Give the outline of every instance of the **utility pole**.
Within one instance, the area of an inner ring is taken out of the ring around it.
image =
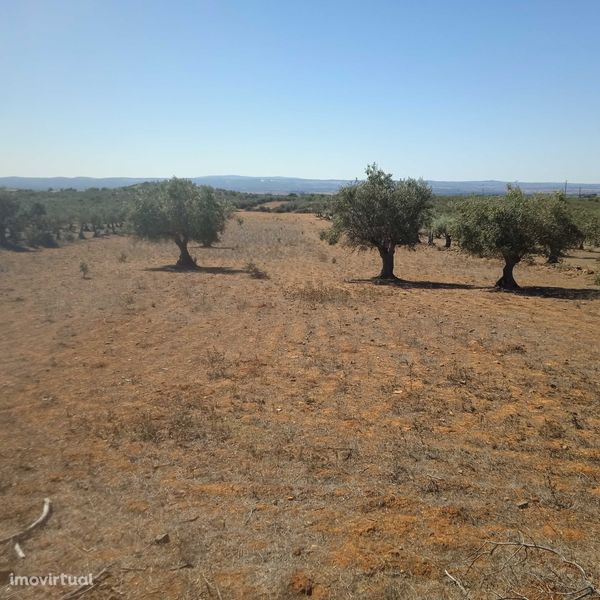
[[[565,180],[564,191],[565,197],[567,194],[567,180]]]

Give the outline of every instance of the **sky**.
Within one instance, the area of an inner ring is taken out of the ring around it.
[[[421,177],[432,180],[475,180],[600,182],[600,0],[369,0],[263,0],[0,0],[0,176],[186,177],[227,174],[352,179],[363,175],[366,164],[375,162],[396,177]]]

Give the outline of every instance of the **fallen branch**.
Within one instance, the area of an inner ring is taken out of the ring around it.
[[[51,501],[49,498],[45,498],[42,513],[39,518],[29,525],[27,528],[8,537],[0,540],[0,544],[11,542],[14,542],[14,550],[19,558],[24,559],[25,555],[19,543],[21,541],[27,537],[35,528],[44,524],[51,514]]]
[[[515,542],[501,542],[488,540],[486,543],[493,545],[494,549],[501,546],[508,546],[545,551],[556,556],[565,564],[573,567],[579,571],[583,578],[589,590],[589,593],[594,593],[600,595],[600,589],[595,586],[592,582],[591,579],[582,566],[575,562],[567,559],[565,556],[553,548],[533,543],[528,543],[523,541]]]
[[[211,584],[204,574],[202,572],[201,574],[206,584],[208,591],[212,596],[211,587],[214,587],[218,596],[219,600],[222,600],[222,598],[219,587],[215,582]]]
[[[51,501],[48,497],[44,499],[44,504],[42,513],[40,517],[25,529],[6,538],[0,540],[0,544],[15,541],[15,542],[21,540],[29,534],[32,530],[41,525],[47,520],[51,513]]]
[[[19,543],[17,541],[14,545],[14,548],[15,552],[19,558],[24,559],[26,556]]]
[[[543,578],[533,571],[529,571],[525,576],[537,580],[539,589],[548,594],[558,594],[566,600],[581,600],[592,597],[600,599],[600,588],[593,582],[592,578],[580,564],[567,558],[560,551],[548,546],[541,545],[533,541],[527,542],[520,531],[519,541],[509,541],[483,540],[481,546],[476,550],[465,571],[462,571],[461,576],[466,578],[474,569],[476,563],[486,556],[492,562],[494,556],[499,556],[502,547],[508,548],[498,557],[499,564],[491,565],[487,573],[483,572],[483,579],[478,585],[489,584],[494,577],[499,578],[503,572],[509,571],[509,577],[504,576],[502,583],[507,590],[503,593],[485,587],[487,591],[492,593],[497,600],[529,600],[526,596],[514,589],[514,581],[511,586],[510,578],[519,580],[519,574],[515,573],[516,568],[525,565],[537,553],[537,558],[553,576],[555,580]],[[466,598],[470,597],[465,585],[472,590],[480,588],[474,583],[463,585],[459,579],[444,570],[446,576],[459,588]],[[551,554],[558,558],[562,564],[562,569],[553,568],[549,560],[541,559],[539,554]],[[563,578],[570,570],[569,583],[563,582]],[[554,589],[554,585],[561,585],[558,589]],[[508,557],[503,555],[509,553]]]
[[[460,581],[449,573],[446,569],[444,572],[447,577],[454,583],[457,585],[457,586],[465,596],[467,598],[469,598],[469,593]]]

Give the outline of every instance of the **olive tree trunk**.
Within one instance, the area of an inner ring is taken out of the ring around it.
[[[394,244],[389,246],[382,246],[378,247],[379,252],[382,260],[382,269],[377,279],[388,280],[395,280],[397,279],[394,273],[394,258],[395,248]]]
[[[177,267],[190,268],[194,268],[197,266],[194,260],[189,253],[188,248],[188,241],[187,237],[176,236],[175,241],[180,251],[180,255],[176,264]]]
[[[512,290],[519,289],[519,286],[515,280],[513,274],[513,270],[515,266],[519,261],[519,259],[509,258],[505,258],[505,264],[503,268],[503,274],[501,278],[496,282],[495,287],[500,289],[507,290]]]
[[[556,264],[559,262],[559,258],[560,252],[557,250],[553,248],[549,248],[547,262],[549,264]]]

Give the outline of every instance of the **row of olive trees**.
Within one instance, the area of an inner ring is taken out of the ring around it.
[[[232,211],[231,206],[218,191],[206,186],[197,186],[189,180],[173,178],[168,181],[140,186],[136,191],[133,202],[96,202],[92,203],[49,201],[45,203],[34,201],[19,201],[14,193],[0,190],[0,246],[56,246],[60,240],[86,239],[85,232],[93,232],[93,238],[106,233],[116,233],[126,225],[131,225],[134,233],[141,237],[155,240],[172,239],[179,246],[180,254],[177,265],[181,267],[193,267],[195,263],[188,251],[188,242],[196,241],[207,247],[218,240]]]
[[[420,242],[420,232],[428,226],[433,234],[445,236],[448,248],[453,237],[464,251],[481,256],[501,257],[504,261],[503,275],[495,284],[501,289],[514,289],[518,287],[513,274],[514,267],[526,256],[538,253],[546,255],[550,262],[555,262],[566,249],[580,245],[586,238],[600,245],[600,226],[587,226],[594,219],[578,217],[571,212],[563,195],[526,197],[518,187],[510,187],[505,197],[474,198],[461,202],[451,217],[443,216],[432,219],[433,196],[430,187],[421,180],[408,179],[397,181],[374,164],[367,167],[367,179],[345,187],[333,198],[328,211],[333,226],[321,236],[333,244],[343,238],[349,245],[359,249],[376,248],[383,264],[378,279],[395,281],[394,266],[395,249],[399,246],[414,247]],[[192,240],[208,247],[218,240],[233,209],[212,187],[195,185],[191,180],[174,178],[168,181],[140,187],[128,218],[133,231],[137,236],[151,240],[171,239],[179,248],[178,268],[195,268],[196,264],[189,252],[188,245]],[[35,203],[24,212],[7,195],[0,195],[0,244],[7,244],[8,238],[17,239],[24,222],[29,231],[28,235],[42,246],[44,236],[58,239],[61,226],[48,215],[43,205]],[[79,220],[80,235],[89,224],[95,232],[111,223],[122,225],[126,214],[120,214],[112,220],[93,216]]]
[[[56,246],[56,236],[61,227],[60,220],[48,213],[45,206],[39,203],[23,205],[5,192],[0,192],[0,246],[16,246],[24,243],[31,246]]]
[[[546,254],[551,262],[555,262],[564,250],[580,245],[586,236],[580,227],[562,195],[526,197],[518,187],[510,187],[505,197],[475,198],[462,202],[451,219],[439,219],[431,228],[446,237],[446,246],[453,237],[463,250],[479,256],[499,257],[504,260],[503,274],[495,284],[502,289],[518,289],[512,270],[524,257],[534,254]],[[365,180],[342,188],[333,202],[331,211],[332,227],[321,236],[334,244],[343,237],[350,246],[360,249],[376,248],[381,256],[382,266],[378,279],[397,280],[394,271],[394,253],[397,246],[413,247],[419,243],[420,230],[432,224],[432,190],[423,180],[408,179],[397,181],[374,164],[367,167]]]
[[[89,203],[79,203],[65,206],[61,201],[39,201],[24,200],[17,194],[0,189],[0,246],[11,246],[54,247],[61,241],[71,241],[85,238],[85,232],[93,232],[93,236],[97,237],[106,232],[116,233],[124,227],[127,216],[127,210],[125,206],[110,204],[96,206]]]

